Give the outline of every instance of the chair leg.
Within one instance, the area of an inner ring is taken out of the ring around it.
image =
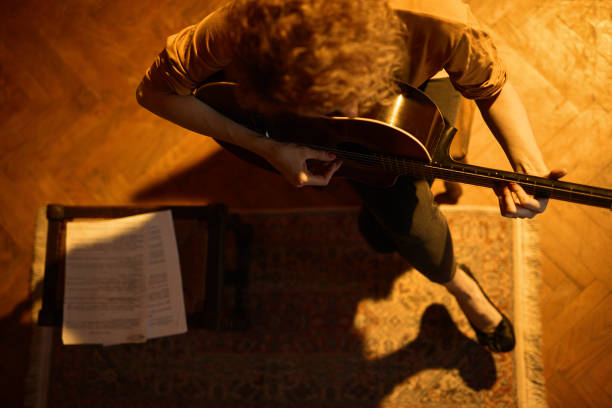
[[[227,329],[234,330],[246,330],[250,328],[251,324],[248,312],[248,302],[247,298],[248,294],[248,286],[250,262],[251,258],[252,227],[248,224],[243,223],[236,214],[231,216],[231,225],[235,235],[236,249],[236,268],[232,273],[231,281],[234,287],[234,306],[226,326]]]
[[[452,142],[450,150],[450,154],[453,160],[463,163],[467,163],[467,158],[468,148],[475,108],[475,102],[462,97],[459,109],[457,120],[455,124],[457,132]],[[436,195],[434,198],[438,204],[456,204],[463,192],[461,185],[455,182],[444,181],[445,191]]]

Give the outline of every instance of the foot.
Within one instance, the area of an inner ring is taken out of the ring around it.
[[[450,293],[454,295],[459,305],[471,324],[484,333],[493,333],[502,320],[502,315],[488,300],[474,279],[467,274],[462,267],[458,267],[453,279],[444,285]]]
[[[513,350],[515,346],[515,338],[513,326],[510,320],[495,307],[485,293],[482,288],[468,268],[464,265],[460,265],[452,281],[445,285],[450,292],[454,295],[476,333],[479,344],[493,352],[507,352]]]

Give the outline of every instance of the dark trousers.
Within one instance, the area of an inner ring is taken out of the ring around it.
[[[378,252],[391,252],[396,251],[405,258],[418,270],[433,282],[446,283],[453,278],[456,268],[451,235],[446,220],[439,210],[430,189],[430,184],[427,180],[401,176],[393,187],[387,188],[374,187],[358,182],[350,182],[362,199],[363,204],[359,219],[359,227],[367,242]],[[436,104],[449,124],[455,124],[460,102],[460,94],[453,88],[448,79],[429,80],[420,87]]]

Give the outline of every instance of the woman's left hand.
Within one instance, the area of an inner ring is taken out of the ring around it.
[[[532,218],[536,215],[543,212],[546,208],[548,203],[548,198],[537,198],[526,193],[522,187],[515,183],[510,183],[494,188],[495,194],[498,196],[501,215],[508,218]],[[561,178],[567,174],[567,170],[563,169],[554,169],[546,177],[556,180]]]

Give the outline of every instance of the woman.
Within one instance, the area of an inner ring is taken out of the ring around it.
[[[376,103],[386,103],[395,94],[395,78],[424,90],[432,89],[449,122],[453,123],[459,94],[475,100],[486,122],[505,151],[516,172],[559,178],[565,174],[564,170],[550,171],[543,160],[520,100],[509,82],[503,65],[489,36],[478,26],[466,5],[457,0],[395,0],[392,4],[379,0],[235,0],[218,9],[196,25],[188,27],[167,39],[166,46],[147,72],[137,91],[138,102],[154,113],[190,130],[245,148],[264,158],[295,187],[327,185],[342,163],[331,153],[271,140],[223,116],[193,96],[193,90],[219,71],[240,84],[241,103],[265,113],[288,110],[301,115],[324,115],[333,112],[355,117]],[[493,351],[512,351],[515,342],[512,324],[488,299],[467,268],[455,261],[447,223],[435,204],[427,180],[402,176],[392,188],[377,188],[356,182],[352,183],[365,202],[360,218],[360,228],[368,242],[380,252],[397,251],[429,279],[443,285],[454,295],[476,332],[480,343]],[[509,184],[496,189],[502,215],[506,217],[530,218],[546,209],[547,200],[528,196],[519,185]],[[308,168],[307,163],[312,158],[326,163],[316,171]]]

